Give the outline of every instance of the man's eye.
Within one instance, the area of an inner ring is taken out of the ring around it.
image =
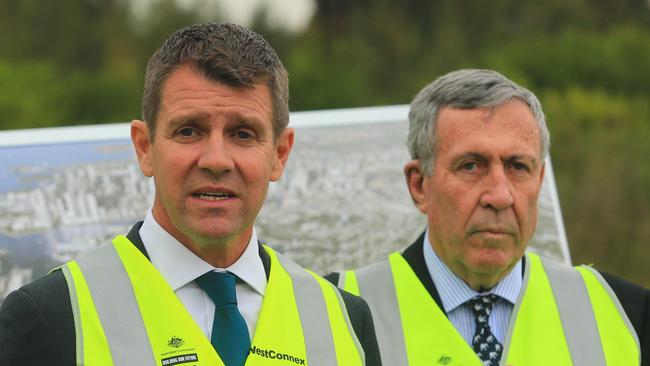
[[[186,127],[187,128],[182,128],[178,130],[178,135],[182,136],[183,137],[191,137],[195,135],[196,131],[192,128]]]
[[[528,171],[530,170],[528,166],[528,165],[519,162],[515,162],[512,164],[512,168],[517,171]]]
[[[239,130],[235,132],[234,135],[237,139],[246,140],[251,138],[254,136],[249,131],[243,130]]]
[[[477,170],[478,166],[478,164],[474,162],[468,162],[461,165],[461,170],[471,172]]]

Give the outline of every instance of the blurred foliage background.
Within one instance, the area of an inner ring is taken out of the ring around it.
[[[650,23],[650,1],[646,0],[474,0],[281,0],[274,1],[196,0],[58,0],[0,0],[0,129],[10,129],[128,121],[139,116],[144,67],[149,56],[171,32],[189,23],[224,20],[229,22],[230,7],[256,6],[248,26],[263,34],[277,50],[290,73],[292,111],[408,103],[421,88],[440,74],[463,67],[494,68],[536,92],[544,105],[552,135],[552,156],[573,262],[590,264],[650,287]],[[290,14],[297,9],[305,9],[303,26],[290,28],[272,19],[272,12]]]

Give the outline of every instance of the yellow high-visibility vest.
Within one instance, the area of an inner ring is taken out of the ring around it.
[[[598,272],[587,266],[573,268],[543,259],[529,252],[527,256],[523,285],[513,311],[512,320],[505,340],[500,365],[525,366],[628,366],[640,364],[640,349],[637,335],[614,293]],[[471,347],[456,329],[433,299],[400,253],[393,253],[387,260],[353,271],[348,271],[340,275],[339,285],[348,291],[362,296],[371,308],[383,364],[394,366],[428,366],[432,365],[459,366],[482,366],[481,362]]]
[[[77,365],[114,365],[161,366],[224,365],[207,338],[161,275],[146,257],[125,236],[117,236],[111,245],[103,246],[61,267],[69,288],[76,333]],[[349,365],[360,366],[365,363],[363,351],[351,326],[345,306],[337,289],[324,279],[304,269],[265,246],[271,260],[271,268],[267,287],[246,366],[312,365]]]

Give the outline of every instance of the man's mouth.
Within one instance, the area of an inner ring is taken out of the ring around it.
[[[497,235],[514,235],[514,231],[506,228],[496,228],[487,227],[483,228],[478,228],[471,231],[474,233],[490,234]]]
[[[214,201],[223,200],[234,197],[234,195],[230,193],[224,192],[199,192],[201,193],[197,193],[193,194],[193,196],[203,200],[209,200]]]

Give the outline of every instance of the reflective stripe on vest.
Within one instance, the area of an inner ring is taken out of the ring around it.
[[[77,340],[77,365],[168,365],[183,364],[224,366],[206,337],[169,286],[151,263],[126,237],[118,236],[113,240],[113,244],[96,249],[79,259],[61,266],[70,290]],[[265,247],[271,259],[271,271],[250,353],[246,365],[251,366],[284,364],[332,365],[335,359],[339,365],[363,365],[364,359],[363,352],[351,326],[342,300],[332,285]]]
[[[275,268],[284,268],[288,276],[288,283],[293,283],[293,290],[304,335],[308,364],[313,366],[322,365],[331,365],[336,358],[338,365],[365,365],[365,356],[361,346],[351,325],[345,305],[337,288],[326,280],[310,271],[304,269],[268,247],[264,246],[271,258],[271,277],[274,273],[274,263],[280,263]],[[279,300],[276,307],[272,307],[269,315],[272,319],[276,319],[275,309],[286,306],[286,296],[276,298]],[[269,336],[276,337],[275,332],[268,332]],[[268,294],[271,281],[270,278],[265,301]],[[277,327],[282,327],[282,323],[278,323]],[[284,272],[278,269],[278,274]]]
[[[623,364],[619,356],[620,352],[630,348],[629,346],[632,342],[637,346],[633,349],[630,349],[629,358],[629,364],[641,364],[640,342],[631,322],[626,316],[617,317],[616,314],[625,314],[622,306],[613,291],[599,272],[588,266],[582,266],[577,268],[583,277],[590,297],[595,300],[594,313],[599,328],[607,365],[614,365]],[[601,323],[606,326],[601,327]]]
[[[609,287],[595,270],[588,268],[573,269],[544,260],[533,254],[528,254],[522,289],[514,309],[509,331],[505,341],[501,364],[522,365],[632,365],[640,363],[639,343],[633,328]],[[339,278],[339,284],[357,284],[358,289],[371,308],[383,361],[389,359],[391,365],[409,365],[413,366],[439,364],[473,366],[482,365],[475,353],[431,297],[400,253],[394,253],[387,260],[353,272],[349,271]]]
[[[360,269],[355,272],[349,271],[342,273],[339,279],[339,286],[345,285],[344,289],[356,295],[362,295],[370,307],[383,365],[408,365],[404,335],[400,333],[403,328],[398,301],[395,291],[395,286],[389,261],[382,261]]]

